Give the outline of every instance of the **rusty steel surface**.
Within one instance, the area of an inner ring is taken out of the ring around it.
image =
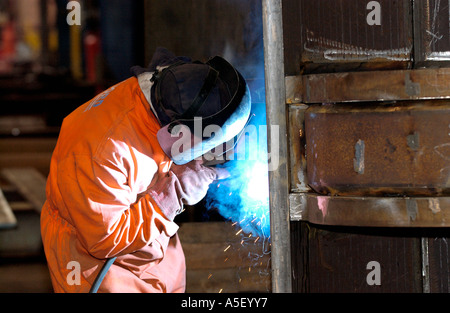
[[[319,194],[330,195],[380,196],[399,196],[403,195],[422,196],[436,196],[450,193],[450,104],[446,101],[423,101],[399,105],[368,105],[364,106],[336,105],[311,106],[305,113],[307,175],[309,186]]]
[[[449,21],[450,19],[449,0],[424,0],[420,1],[414,1],[414,47],[415,62],[417,66],[443,64],[449,64],[450,60],[450,32]]]
[[[428,257],[429,263],[430,285],[430,292],[450,293],[450,241],[448,237],[449,236],[448,232],[443,234],[438,234],[438,236],[427,236],[431,238],[427,238],[429,246]]]
[[[448,293],[450,289],[450,244],[448,228],[376,228],[316,225],[302,222],[292,222],[291,231],[293,242],[293,280],[294,292],[391,292]],[[369,285],[366,279],[369,272],[366,265],[371,261],[377,261],[381,266],[380,285]]]
[[[289,181],[290,185],[290,192],[306,192],[310,191],[306,178],[306,166],[305,139],[304,118],[305,111],[307,110],[308,106],[304,105],[298,105],[288,107],[288,115],[289,125],[288,129],[289,133],[288,139],[289,151],[289,173],[290,177]]]
[[[407,229],[380,229],[320,226],[307,223],[293,223],[292,230],[292,237],[295,238],[296,250],[293,256],[293,274],[294,292],[319,293],[405,293],[417,293],[422,292],[420,245],[420,239]],[[380,265],[379,284],[371,284],[367,282],[371,272],[370,263],[375,261]]]
[[[286,103],[289,104],[301,104],[303,100],[303,76],[298,75],[296,76],[286,76],[285,78],[286,94]]]
[[[303,76],[303,103],[322,103],[345,102],[370,101],[411,100],[436,99],[445,99],[450,98],[450,68],[428,68],[424,69],[360,72],[335,73],[307,75]]]
[[[318,0],[314,1],[306,0],[285,0],[283,6],[284,42],[285,46],[286,70],[289,75],[296,74],[300,71],[306,73],[331,72],[351,69],[406,68],[411,60],[413,48],[412,3],[408,0],[393,1],[389,0],[377,0],[377,7],[368,6],[369,1],[363,0],[350,1],[346,0]]]
[[[290,195],[290,205],[291,221],[307,221],[311,223],[322,225],[357,226],[362,227],[450,227],[450,197],[370,197],[326,196],[309,193],[297,193]]]

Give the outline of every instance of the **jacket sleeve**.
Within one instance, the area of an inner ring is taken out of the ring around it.
[[[152,242],[164,232],[169,238],[176,233],[178,226],[166,218],[162,213],[148,193],[136,194],[129,182],[133,171],[138,171],[135,164],[128,164],[126,159],[113,153],[109,160],[99,160],[87,155],[71,158],[66,162],[73,162],[73,164],[65,164],[66,168],[74,167],[74,171],[65,171],[63,163],[59,168],[58,178],[61,195],[64,201],[77,235],[85,249],[93,256],[100,259],[131,253],[141,249]],[[149,173],[149,180],[151,181],[153,174]]]
[[[229,174],[225,169],[215,168],[210,168],[202,165],[202,161],[195,160],[181,166],[173,164],[169,172],[164,176],[159,178],[154,186],[149,192],[156,203],[168,219],[173,220],[175,216],[183,211],[184,204],[190,205],[194,205],[201,201],[206,195],[210,185],[213,181],[226,178]]]

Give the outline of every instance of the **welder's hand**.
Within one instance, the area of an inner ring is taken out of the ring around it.
[[[158,205],[164,214],[169,220],[173,220],[175,216],[182,212],[184,204],[193,205],[201,201],[206,195],[210,184],[216,180],[227,178],[230,174],[227,170],[220,168],[211,168],[202,165],[202,161],[195,160],[185,165],[177,165],[173,164],[169,172],[164,176],[160,177],[149,193]]]

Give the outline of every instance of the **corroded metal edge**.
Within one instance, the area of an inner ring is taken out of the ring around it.
[[[396,70],[336,73],[318,74],[305,75],[301,77],[289,77],[287,86],[290,87],[286,91],[288,99],[298,99],[294,103],[301,99],[304,104],[345,102],[378,101],[415,100],[424,99],[446,99],[450,98],[450,68],[428,68],[424,69]],[[302,84],[302,86],[295,86],[295,84]]]
[[[311,223],[323,225],[375,227],[450,227],[450,197],[362,197],[326,196],[310,193],[291,193],[289,198],[290,202],[290,217],[291,221],[307,221]]]
[[[294,116],[298,119],[303,118],[304,122],[306,163],[308,184],[316,193],[346,196],[376,196],[397,195],[430,197],[450,195],[450,145],[449,138],[450,100],[417,100],[415,101],[404,101],[400,104],[379,104],[381,103],[310,106],[302,116]],[[303,160],[296,155],[299,164]]]

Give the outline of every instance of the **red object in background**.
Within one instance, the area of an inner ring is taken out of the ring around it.
[[[9,21],[1,28],[0,35],[0,73],[3,74],[12,72],[13,68],[13,61],[15,56],[16,50],[16,37],[15,26],[13,21]]]
[[[99,78],[98,75],[98,62],[100,53],[101,45],[100,35],[95,32],[88,32],[84,39],[85,60],[86,72],[86,78],[89,83],[98,83]]]
[[[6,58],[13,57],[15,53],[16,38],[14,22],[11,21],[7,23],[3,29],[2,28],[1,37],[0,54],[0,58]]]

